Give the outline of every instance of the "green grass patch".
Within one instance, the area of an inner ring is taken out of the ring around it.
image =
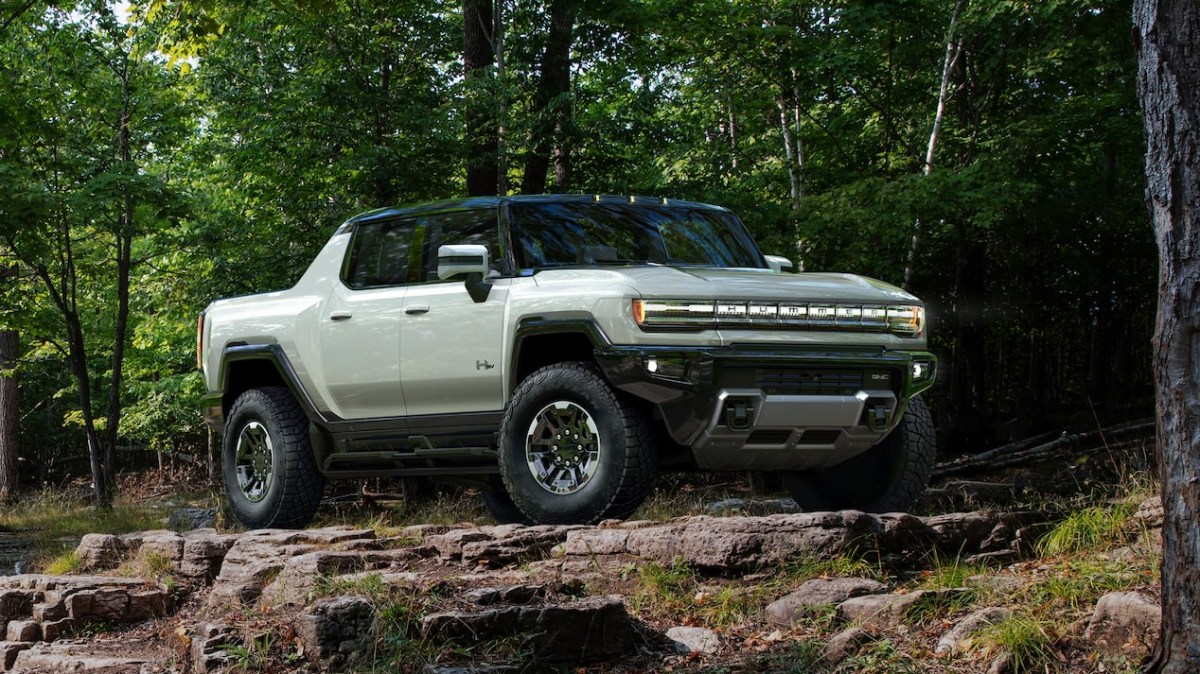
[[[1046,556],[1051,556],[1109,549],[1128,543],[1131,538],[1130,517],[1136,510],[1136,505],[1131,503],[1118,503],[1118,504],[1094,506],[1074,512],[1039,540],[1039,551]]]
[[[858,674],[924,674],[928,669],[928,663],[920,657],[902,650],[889,640],[885,639],[866,644],[860,651],[848,658],[839,666],[838,671],[851,672]]]
[[[989,651],[1004,651],[1012,655],[1012,670],[1017,673],[1043,670],[1052,658],[1052,646],[1054,639],[1048,631],[1049,623],[1029,617],[1016,615],[987,627],[980,634],[979,643]]]
[[[841,556],[830,559],[811,557],[803,557],[785,562],[780,571],[780,576],[786,581],[796,583],[815,578],[838,577],[849,577],[873,579],[882,581],[886,579],[887,575],[882,568],[859,558],[848,556]]]
[[[43,571],[48,574],[55,575],[64,575],[76,573],[82,570],[82,559],[73,549],[60,554],[46,562]]]
[[[0,511],[0,529],[29,541],[31,570],[48,570],[48,565],[76,547],[81,537],[88,533],[122,534],[165,527],[165,512],[148,504],[118,504],[109,509],[100,509],[80,500],[63,498],[60,494],[45,492],[30,496],[17,505]]]

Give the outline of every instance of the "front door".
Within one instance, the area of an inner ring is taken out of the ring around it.
[[[446,244],[483,244],[488,246],[490,260],[497,265],[499,257],[497,212],[491,209],[428,215],[423,220],[425,235],[421,237],[423,266],[421,282],[409,286],[403,300],[400,347],[401,374],[409,416],[500,411],[504,402],[503,330],[509,279],[495,278],[489,296],[478,304],[468,294],[463,279],[441,281],[437,279],[437,247]]]

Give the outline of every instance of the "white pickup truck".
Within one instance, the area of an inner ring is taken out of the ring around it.
[[[937,360],[927,351],[924,305],[910,293],[876,280],[847,274],[789,273],[790,261],[761,254],[738,218],[724,207],[638,197],[558,196],[474,198],[364,213],[341,225],[293,289],[213,302],[199,318],[198,357],[207,386],[205,419],[223,435],[223,471],[233,512],[246,527],[303,527],[314,517],[327,477],[428,476],[480,487],[493,514],[502,521],[585,523],[630,516],[649,493],[659,470],[780,471],[803,509],[906,510],[927,483],[935,453],[931,415],[917,395],[933,384]]]

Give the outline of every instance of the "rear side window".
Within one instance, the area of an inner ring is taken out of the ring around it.
[[[361,289],[402,285],[414,281],[419,266],[420,244],[414,247],[413,234],[421,226],[418,218],[365,223],[356,225],[342,277],[343,282],[352,289]]]

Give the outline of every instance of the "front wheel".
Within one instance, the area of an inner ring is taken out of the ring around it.
[[[916,398],[909,401],[907,412],[899,425],[879,444],[840,464],[824,469],[790,472],[783,475],[786,485],[799,506],[806,511],[827,511],[851,509],[873,512],[906,512],[925,489],[930,477],[936,456],[933,419],[923,400]]]
[[[503,417],[500,432],[500,467],[506,490],[519,511],[531,521],[542,524],[588,524],[611,518],[625,518],[632,514],[652,489],[657,460],[651,425],[642,409],[612,389],[592,363],[571,362],[548,366],[533,373],[518,386]]]
[[[239,396],[230,409],[223,446],[222,467],[227,495],[235,517],[245,528],[301,528],[308,524],[316,513],[323,492],[324,478],[317,466],[308,432],[308,419],[289,390],[282,387],[266,387],[247,391]]]

